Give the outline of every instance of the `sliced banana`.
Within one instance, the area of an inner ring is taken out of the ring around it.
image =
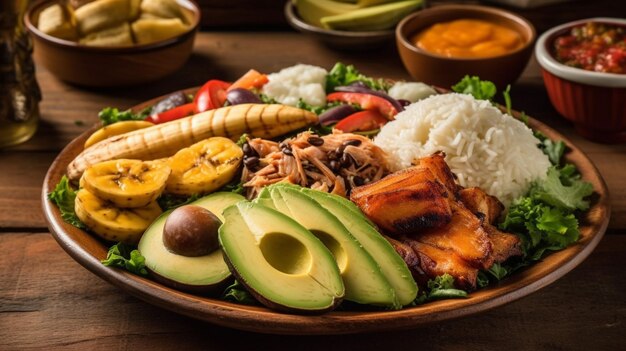
[[[166,192],[181,195],[189,196],[195,194],[205,194],[218,189],[231,181],[239,167],[243,156],[242,149],[229,139],[221,137],[212,137],[180,150],[170,159],[170,165],[172,172],[167,182]]]
[[[146,206],[138,208],[126,209],[119,208],[115,206],[110,202],[101,199],[85,189],[80,189],[77,193],[75,204],[75,211],[79,219],[92,231],[106,240],[113,241],[120,241],[129,244],[137,244],[146,228],[163,212],[155,200]]]
[[[90,136],[85,143],[84,146],[85,149],[101,141],[109,138],[115,136],[127,133],[132,131],[154,126],[154,124],[150,122],[146,121],[122,121],[120,122],[114,123],[103,127],[99,129]]]
[[[104,200],[108,200],[120,208],[135,208],[145,206],[157,199],[163,191],[171,171],[166,162],[158,161],[145,161],[125,159],[119,159],[98,163],[90,167],[84,172],[81,184],[85,189]]]

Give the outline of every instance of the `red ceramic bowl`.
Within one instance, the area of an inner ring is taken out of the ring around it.
[[[603,143],[617,143],[626,142],[626,74],[620,74],[595,72],[567,66],[558,62],[553,55],[553,46],[556,38],[568,32],[573,27],[589,22],[597,22],[626,27],[626,19],[608,18],[590,18],[567,23],[556,27],[542,34],[538,40],[535,50],[536,57],[541,67],[545,85],[550,99],[553,105],[558,112],[573,123],[578,133],[591,140]]]

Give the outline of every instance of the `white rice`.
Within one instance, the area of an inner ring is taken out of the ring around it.
[[[525,124],[509,115],[503,113],[487,101],[474,99],[471,95],[450,93],[432,96],[411,105],[397,115],[395,121],[390,122],[382,128],[374,143],[388,153],[391,169],[398,170],[409,167],[415,159],[440,151],[446,152],[446,160],[452,171],[457,175],[459,184],[465,187],[477,186],[499,199],[507,206],[516,198],[525,194],[533,181],[545,177],[550,164],[548,157],[537,147],[539,141]]]

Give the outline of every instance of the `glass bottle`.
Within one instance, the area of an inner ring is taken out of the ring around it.
[[[28,0],[0,0],[0,148],[23,142],[29,139],[36,132],[39,116],[39,102],[41,98],[39,87],[36,81],[34,64],[32,58],[32,43],[25,29],[22,19],[28,5]]]

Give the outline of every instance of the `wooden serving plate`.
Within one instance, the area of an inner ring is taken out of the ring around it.
[[[531,118],[530,126],[552,139],[565,141],[570,149],[566,156],[566,160],[576,165],[585,180],[592,183],[595,191],[590,209],[579,216],[581,236],[579,241],[563,250],[554,253],[524,270],[516,273],[497,284],[471,293],[466,299],[443,300],[395,311],[356,312],[336,311],[317,316],[305,316],[280,313],[261,307],[240,305],[213,298],[198,296],[174,290],[149,279],[137,276],[123,270],[104,266],[100,261],[106,257],[108,245],[90,234],[64,222],[57,207],[46,198],[65,173],[67,165],[82,151],[84,142],[97,126],[86,132],[70,143],[58,156],[49,168],[43,185],[42,196],[43,209],[52,234],[63,249],[80,264],[106,281],[147,302],[178,313],[227,327],[250,331],[277,334],[341,334],[414,328],[423,325],[465,316],[488,310],[516,300],[545,287],[566,274],[583,261],[599,243],[608,225],[610,214],[609,194],[605,182],[589,158],[560,134],[544,124]],[[158,98],[132,108],[137,111],[156,102]]]

